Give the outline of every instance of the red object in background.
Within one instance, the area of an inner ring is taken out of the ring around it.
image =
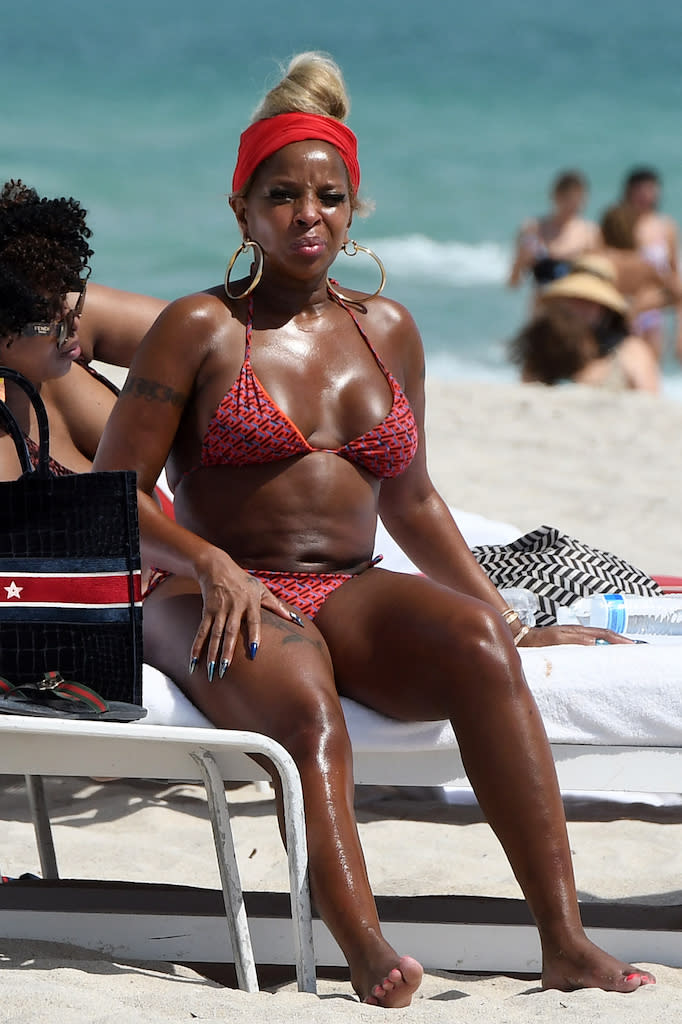
[[[653,577],[657,583],[661,586],[665,593],[682,593],[682,577],[657,575]]]
[[[174,513],[173,502],[161,488],[157,486],[155,489],[155,495],[160,505],[162,510],[167,517],[174,520]]]

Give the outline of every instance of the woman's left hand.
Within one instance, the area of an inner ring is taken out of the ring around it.
[[[594,646],[599,642],[610,644],[633,644],[633,641],[608,629],[575,625],[554,625],[556,626],[538,627],[533,628],[520,640],[519,647],[538,647],[568,644],[587,646]]]

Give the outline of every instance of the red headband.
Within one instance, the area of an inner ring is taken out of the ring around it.
[[[286,113],[252,123],[241,135],[237,162],[233,177],[232,188],[234,193],[240,191],[260,164],[278,150],[291,143],[312,139],[328,142],[335,146],[346,165],[353,188],[358,191],[360,180],[360,170],[357,158],[357,139],[353,132],[339,120],[321,115],[298,113]]]

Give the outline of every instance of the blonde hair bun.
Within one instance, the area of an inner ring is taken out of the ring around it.
[[[266,95],[254,114],[252,122],[287,113],[304,113],[322,115],[344,122],[350,113],[350,101],[341,70],[334,60],[327,54],[315,51],[308,51],[297,55],[292,58],[281,79]]]

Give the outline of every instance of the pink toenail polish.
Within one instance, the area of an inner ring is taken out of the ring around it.
[[[628,982],[636,978],[639,978],[643,980],[642,975],[638,973],[632,973],[628,975],[623,979],[627,982]]]

